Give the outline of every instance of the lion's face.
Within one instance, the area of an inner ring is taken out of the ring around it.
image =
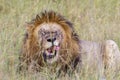
[[[63,30],[60,25],[59,25],[55,23],[44,23],[39,26],[40,28],[38,30],[38,41],[40,46],[42,46],[42,51],[43,57],[46,62],[51,64],[57,61],[59,57],[59,52],[61,48],[62,47],[60,47],[63,41],[63,34],[64,36]]]

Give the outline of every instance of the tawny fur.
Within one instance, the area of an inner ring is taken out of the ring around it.
[[[38,33],[38,30],[41,24],[42,25],[44,23],[50,24],[53,23],[53,24],[55,23],[61,26],[62,30],[63,30],[62,33],[66,33],[64,35],[64,41],[61,46],[62,47],[60,51],[61,61],[60,60],[57,64],[62,66],[61,69],[67,65],[68,65],[72,64],[75,59],[79,56],[80,51],[79,40],[78,36],[74,31],[74,29],[72,23],[64,18],[64,17],[57,13],[52,11],[46,12],[46,11],[36,16],[36,18],[31,21],[31,22],[27,24],[26,29],[27,30],[26,35],[24,39],[24,41],[21,53],[20,54],[20,65],[24,65],[29,66],[33,61],[36,62],[39,67],[44,67],[45,65],[42,57],[41,54],[37,54],[41,52],[41,47],[43,46],[39,46],[37,37],[36,33]]]
[[[80,44],[79,44],[81,47],[81,54],[82,58],[81,56],[82,60],[81,58],[82,62],[82,65],[85,66],[89,67],[91,70],[92,68],[97,70],[100,77],[100,80],[104,77],[108,76],[106,75],[114,74],[115,76],[116,72],[117,74],[120,68],[120,52],[117,44],[112,40],[108,40],[101,42],[95,42],[80,40]]]
[[[62,44],[62,49],[64,49],[60,51],[60,54],[63,61],[60,61],[56,64],[61,66],[60,70],[61,69],[65,70],[66,69],[66,65],[73,65],[70,67],[76,66],[79,62],[83,64],[87,61],[88,65],[97,64],[99,69],[104,68],[102,69],[110,68],[108,69],[114,68],[118,65],[119,67],[120,57],[120,53],[119,49],[117,45],[114,41],[110,40],[108,40],[104,42],[99,43],[87,41],[80,40],[77,34],[75,33],[74,28],[71,22],[65,19],[64,17],[57,13],[52,11],[46,12],[46,11],[36,16],[36,18],[31,21],[31,22],[27,24],[26,29],[27,30],[22,49],[20,55],[20,65],[26,64],[26,66],[30,66],[32,62],[38,63],[36,64],[40,67],[44,67],[45,65],[42,57],[41,54],[37,54],[41,52],[41,47],[43,46],[39,46],[38,43],[39,43],[37,37],[36,33],[38,33],[38,30],[41,24],[46,23],[55,23],[61,26],[61,27],[63,31],[61,32],[65,33],[64,36],[64,41]]]

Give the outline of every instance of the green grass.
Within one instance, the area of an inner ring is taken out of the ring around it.
[[[74,23],[75,28],[81,39],[85,40],[98,41],[109,39],[115,40],[120,47],[120,0],[0,0],[0,80],[48,80],[55,80],[55,74],[52,75],[52,76],[47,73],[49,72],[44,72],[38,73],[33,75],[29,74],[27,76],[16,74],[16,70],[18,62],[18,56],[21,46],[22,41],[25,31],[25,23],[28,22],[36,16],[36,14],[40,13],[41,11],[48,10],[53,10],[62,14],[68,19]],[[79,80],[77,79],[84,80],[98,80],[98,78],[95,74],[90,76],[87,74],[79,74],[75,73],[71,78],[67,77],[62,77],[61,80]],[[120,80],[120,76],[117,76],[115,80]],[[86,69],[84,73],[87,73]]]

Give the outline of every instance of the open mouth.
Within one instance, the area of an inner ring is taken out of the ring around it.
[[[43,54],[44,60],[47,61],[45,60],[50,60],[56,57],[58,53],[60,47],[55,45],[53,46],[52,46],[46,49],[44,53]]]

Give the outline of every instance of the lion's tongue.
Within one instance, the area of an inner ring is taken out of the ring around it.
[[[59,51],[58,50],[61,48],[59,46],[55,46],[55,50]]]

